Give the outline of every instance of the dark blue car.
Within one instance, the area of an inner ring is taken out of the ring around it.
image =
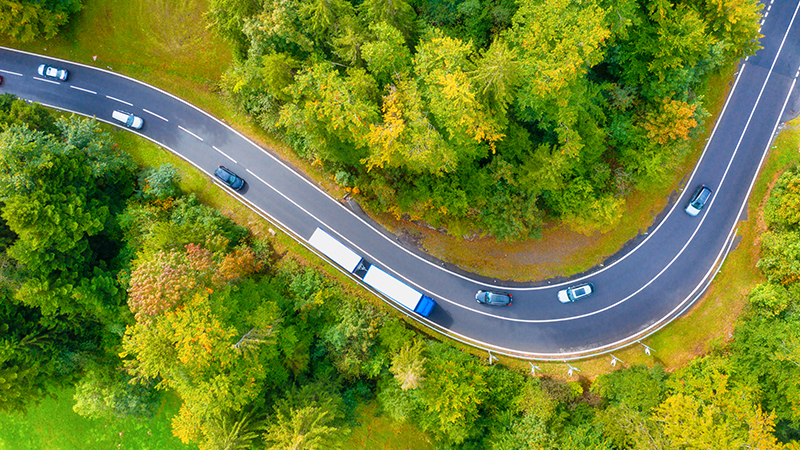
[[[221,165],[219,165],[215,172],[215,176],[217,177],[226,184],[235,190],[240,190],[245,184],[244,180],[231,171],[225,167]]]

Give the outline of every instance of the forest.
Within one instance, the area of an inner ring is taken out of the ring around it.
[[[178,171],[169,165],[143,170],[91,119],[60,116],[7,94],[0,97],[0,312],[0,411],[20,413],[61,387],[75,386],[73,411],[90,418],[152,417],[166,391],[178,395],[182,404],[171,425],[175,436],[202,449],[337,449],[352,428],[359,426],[358,405],[375,404],[391,419],[412,424],[427,434],[437,449],[676,449],[719,448],[798,449],[800,410],[800,313],[796,300],[800,286],[799,238],[800,166],[789,167],[776,183],[763,211],[768,230],[763,234],[760,267],[769,281],[751,290],[748,309],[729,341],[669,374],[659,365],[620,368],[591,380],[567,381],[487,362],[465,350],[416,332],[387,307],[376,306],[290,254],[278,254],[270,244],[178,188]]]
[[[725,69],[758,49],[761,3],[755,0],[610,1],[604,0],[266,0],[261,2],[211,0],[208,15],[213,28],[236,46],[236,62],[221,80],[221,89],[266,130],[291,146],[299,156],[321,167],[371,211],[387,211],[399,219],[421,221],[454,235],[490,235],[505,241],[540,237],[544,221],[558,219],[583,233],[612,229],[625,211],[625,196],[660,179],[685,158],[689,141],[709,115],[697,89],[716,71]]]

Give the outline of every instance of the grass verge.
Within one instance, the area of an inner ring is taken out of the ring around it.
[[[353,450],[361,449],[368,450],[405,450],[409,449],[420,450],[434,449],[432,443],[421,434],[417,429],[410,425],[396,422],[387,416],[382,415],[379,408],[373,403],[359,407],[359,416],[362,420],[362,424],[353,429],[349,436],[342,444],[342,448]]]

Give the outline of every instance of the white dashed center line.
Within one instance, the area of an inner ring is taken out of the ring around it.
[[[97,93],[97,92],[82,88],[72,85],[69,87],[71,88],[85,92],[96,95]]]
[[[61,83],[51,80],[41,78],[37,77],[32,77],[37,80],[54,84],[58,85],[62,84]]]
[[[203,141],[203,139],[197,135],[187,129],[183,128],[182,126],[178,126],[178,128],[196,138],[201,141]]]
[[[125,104],[129,106],[133,106],[133,104],[123,100],[113,97],[106,95],[106,97],[112,100]]]
[[[220,153],[226,157],[233,162],[237,164],[238,164],[237,161],[232,158],[224,152],[215,146],[212,145],[212,149],[213,148]]]
[[[8,74],[22,77],[23,75],[20,73],[13,72],[5,70],[0,69],[0,72]]]
[[[156,117],[166,122],[169,122],[169,120],[155,113],[143,108],[143,111]]]

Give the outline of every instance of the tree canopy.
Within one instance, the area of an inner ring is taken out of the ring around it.
[[[708,114],[696,89],[710,74],[757,50],[760,4],[754,0],[658,2],[554,0],[415,2],[369,0],[362,3],[293,0],[219,11],[213,7],[209,14],[215,21],[242,24],[235,37],[227,28],[220,32],[240,45],[241,58],[223,79],[224,91],[269,130],[284,137],[302,157],[320,164],[370,208],[446,228],[455,236],[475,231],[511,241],[538,236],[545,217],[562,219],[580,232],[611,229],[624,214],[626,192],[664,177],[687,154],[687,143]]]

